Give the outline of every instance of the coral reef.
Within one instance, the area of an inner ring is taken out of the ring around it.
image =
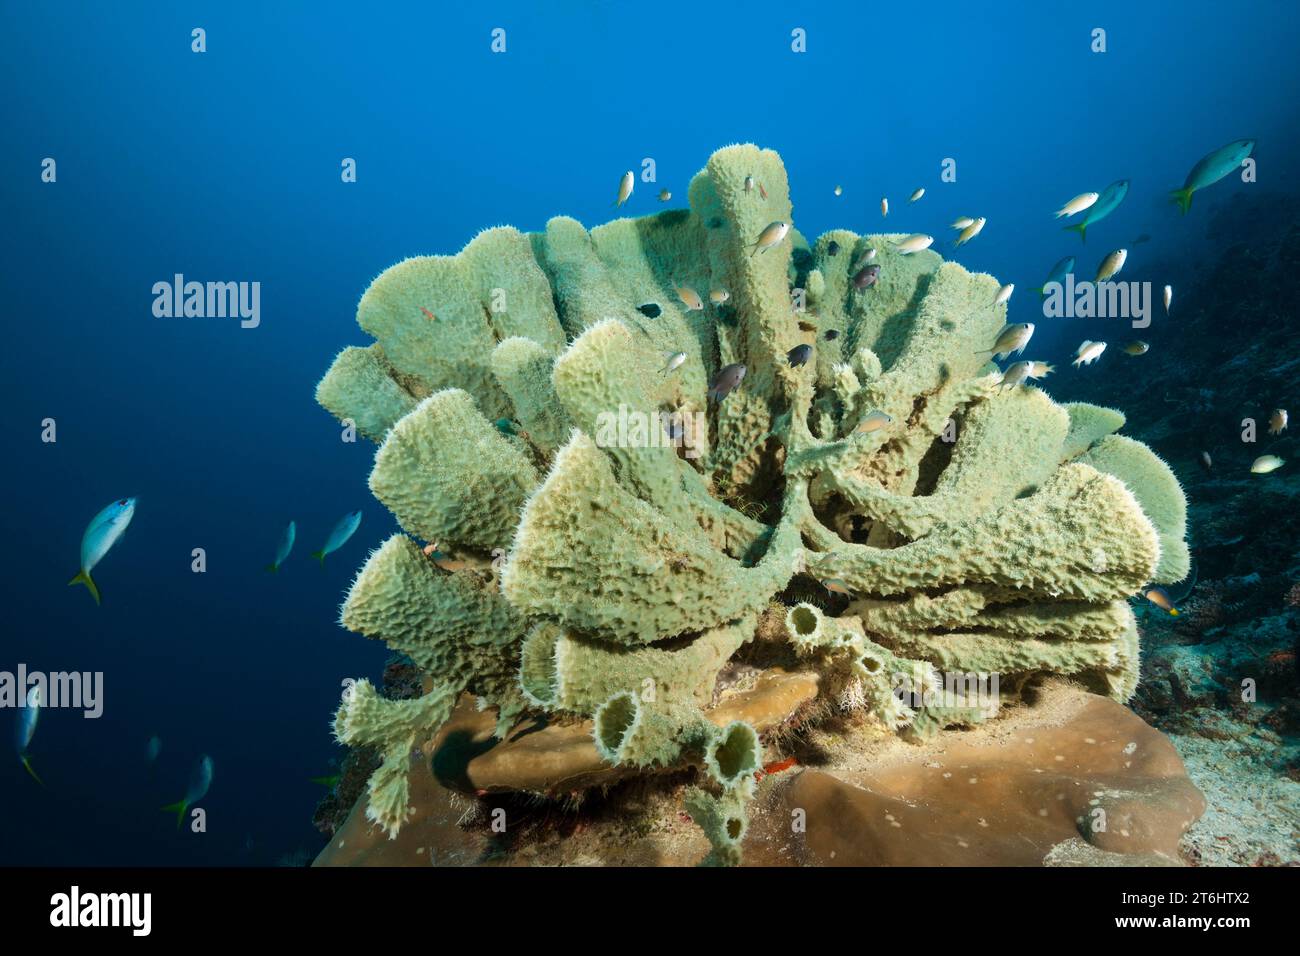
[[[376,748],[381,762],[369,781],[366,814],[392,838],[417,811],[411,800],[412,756],[425,756],[466,692],[490,715],[498,741],[523,724],[551,732],[555,751],[536,751],[518,789],[554,795],[593,785],[602,770],[693,774],[684,807],[710,841],[707,863],[737,863],[766,743],[809,708],[864,710],[882,726],[922,740],[950,726],[978,724],[998,703],[946,694],[952,675],[993,675],[1009,701],[1040,674],[1062,675],[1123,703],[1138,685],[1138,632],[1127,599],[1150,581],[1175,581],[1188,573],[1184,494],[1169,468],[1142,444],[1116,435],[1122,414],[1083,402],[1061,407],[1035,387],[1003,388],[988,350],[1007,321],[997,279],[898,245],[903,237],[832,231],[814,242],[769,226],[792,221],[786,172],[777,154],[745,144],[717,151],[690,184],[690,208],[586,229],[570,218],[554,218],[539,235],[503,227],[482,232],[457,255],[408,259],[380,275],[362,297],[357,320],[376,342],[340,353],[316,392],[323,406],[380,443],[369,485],[405,531],[381,544],[360,571],[343,605],[341,623],[404,654],[427,676],[424,696],[390,701],[363,680],[345,697],[334,722],[340,742]],[[790,710],[766,721],[719,718],[728,681],[807,673],[818,697],[788,694]],[[735,390],[714,389],[720,369],[745,366]],[[562,774],[533,772],[560,752],[573,761]],[[867,261],[880,270],[864,289],[853,278]],[[701,425],[664,432],[662,415]],[[611,440],[610,415],[635,421]],[[767,248],[758,236],[785,235]]]
[[[1293,396],[1300,332],[1289,319],[1300,285],[1300,202],[1288,194],[1260,193],[1226,199],[1210,217],[1207,238],[1214,255],[1185,255],[1133,275],[1173,283],[1178,290],[1170,317],[1147,331],[1151,351],[1137,360],[1100,364],[1091,375],[1059,378],[1054,390],[1089,401],[1122,404],[1132,433],[1165,455],[1187,493],[1189,536],[1197,558],[1194,574],[1169,589],[1181,613],[1175,618],[1152,606],[1138,606],[1143,638],[1142,680],[1131,705],[1148,723],[1169,734],[1207,798],[1208,812],[1186,837],[1184,854],[1205,865],[1300,865],[1300,572],[1300,487],[1291,466],[1300,450],[1291,428],[1272,436],[1266,425],[1273,408],[1296,408]],[[1250,474],[1250,462],[1266,452],[1287,459],[1286,467],[1268,476]],[[1218,347],[1228,333],[1231,355]]]

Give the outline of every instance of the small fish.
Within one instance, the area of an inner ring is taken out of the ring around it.
[[[336,774],[334,775],[328,775],[309,778],[309,782],[320,785],[332,790],[337,786],[341,779],[341,775]]]
[[[1173,603],[1168,594],[1163,588],[1157,587],[1152,587],[1144,592],[1144,597],[1154,605],[1166,611],[1171,616],[1178,616],[1180,612],[1174,607]]]
[[[1126,180],[1120,180],[1111,184],[1104,189],[1097,201],[1088,208],[1082,222],[1064,227],[1068,231],[1078,231],[1082,241],[1086,241],[1086,231],[1088,227],[1103,219],[1114,211],[1121,203],[1127,194],[1130,183]]]
[[[347,514],[340,519],[330,533],[325,544],[319,551],[313,552],[312,556],[318,559],[323,566],[325,556],[341,548],[355,532],[362,518],[362,512],[358,510]]]
[[[752,175],[747,175],[743,183],[743,188],[746,193],[752,192],[754,187],[754,180]]]
[[[291,520],[286,527],[277,548],[273,562],[265,567],[270,573],[277,573],[281,565],[287,558],[293,547],[296,536],[296,523]]]
[[[1170,197],[1173,202],[1177,203],[1182,213],[1186,214],[1190,209],[1193,193],[1216,183],[1240,167],[1250,155],[1255,145],[1254,140],[1243,140],[1230,143],[1212,152],[1199,160],[1188,174],[1182,188],[1171,192]]]
[[[420,308],[421,310],[427,318],[435,322],[437,319],[436,315],[434,314],[428,309],[422,306]]]
[[[661,313],[661,307],[654,303],[647,303],[636,307],[636,309],[648,318],[657,318]]]
[[[1019,324],[1008,324],[1003,327],[991,348],[974,354],[983,354],[992,353],[999,361],[1014,353],[1021,354],[1034,333],[1035,327],[1033,323],[1021,323]]]
[[[1063,283],[1067,275],[1073,272],[1076,260],[1074,256],[1066,256],[1057,262],[1050,271],[1042,286],[1035,290],[1045,296],[1046,285],[1053,283]]]
[[[882,197],[880,206],[882,217],[888,217],[889,206],[887,197]]]
[[[1280,468],[1285,464],[1285,460],[1278,456],[1270,454],[1258,457],[1252,464],[1250,470],[1254,474],[1268,474]]]
[[[150,737],[146,749],[146,758],[147,762],[152,763],[156,761],[161,751],[162,742],[159,736],[155,735]]]
[[[769,197],[761,182],[757,184],[762,199],[765,200]]]
[[[874,285],[878,278],[881,267],[877,264],[870,264],[865,266],[854,275],[852,279],[852,284],[854,288],[860,291],[867,289]]]
[[[796,758],[792,757],[788,757],[782,760],[771,762],[763,766],[762,769],[755,772],[755,779],[759,780],[766,776],[782,772],[798,765]]]
[[[1108,280],[1121,271],[1126,261],[1127,249],[1118,249],[1106,256],[1099,265],[1094,282],[1100,282]]]
[[[1147,353],[1150,347],[1148,343],[1140,340],[1135,340],[1124,345],[1122,349],[1125,353],[1131,356],[1139,356]]]
[[[713,380],[707,393],[708,397],[716,401],[720,402],[736,388],[737,388],[745,376],[747,370],[744,364],[729,364],[720,370]]]
[[[632,171],[627,171],[621,179],[616,200],[613,205],[616,207],[620,207],[625,204],[632,194],[634,186],[634,176]]]
[[[921,234],[914,234],[895,244],[895,248],[903,255],[908,255],[928,248],[934,241],[932,236]]]
[[[23,766],[36,782],[43,786],[43,782],[31,766],[28,750],[36,729],[39,717],[39,713],[43,703],[41,686],[37,684],[28,689],[18,720],[16,731],[16,746],[19,759]]]
[[[799,367],[805,364],[811,358],[813,351],[812,346],[807,344],[802,344],[791,349],[787,354],[787,359],[791,367]]]
[[[81,566],[78,574],[68,582],[69,586],[83,583],[89,590],[98,605],[102,602],[99,589],[91,577],[91,572],[97,564],[108,552],[122,535],[132,519],[136,504],[136,498],[123,498],[109,504],[93,517],[83,534],[80,553]]]
[[[858,425],[854,431],[857,433],[869,433],[877,431],[893,423],[892,417],[882,411],[876,410],[868,414]]]
[[[1212,459],[1209,453],[1205,451],[1202,451],[1199,456],[1201,464],[1207,472],[1212,471],[1213,464]]]
[[[830,594],[840,594],[852,598],[853,594],[847,585],[843,580],[836,578],[827,578],[820,582]]]
[[[909,199],[909,203],[914,203],[923,197],[925,193],[925,188],[917,188],[911,195]]]
[[[672,193],[668,189],[664,188],[659,193],[658,197],[661,202],[669,202],[672,198]]]
[[[213,762],[211,756],[203,755],[194,769],[189,786],[184,797],[175,803],[167,805],[161,808],[164,812],[175,812],[177,819],[177,829],[179,830],[186,810],[202,799],[208,792],[213,778],[214,770]]]
[[[1096,361],[1106,349],[1108,343],[1085,340],[1077,349],[1072,364],[1077,367],[1090,364]]]
[[[722,288],[712,288],[709,293],[710,302],[716,305],[720,305],[729,300],[729,292]]]
[[[1014,291],[1015,287],[1014,283],[1009,283],[1001,286],[998,291],[993,302],[995,308],[1008,302]]]
[[[704,307],[703,301],[697,292],[693,288],[685,286],[674,286],[674,289],[679,299],[686,307],[688,311],[702,311]]]
[[[687,355],[685,352],[667,353],[667,362],[665,366],[661,371],[665,374],[670,374],[678,368],[685,362]]]
[[[520,429],[517,423],[508,418],[504,418],[495,419],[494,426],[498,431],[505,435],[516,436],[520,435]]]
[[[979,217],[975,221],[965,228],[964,228],[955,241],[953,245],[959,247],[977,236],[985,225],[986,219],[983,217]]]
[[[828,243],[827,252],[829,256],[836,256],[839,250],[839,246],[838,242],[832,240]]]
[[[839,335],[839,331],[834,329],[830,329],[825,332],[825,337],[828,341],[837,339]]]
[[[1009,388],[1026,383],[1031,380],[1043,377],[1054,371],[1053,367],[1047,363],[1035,361],[1021,361],[1012,364],[1004,371],[999,385],[1003,388]]]
[[[875,248],[868,248],[856,262],[855,261],[850,269],[851,274],[859,272],[862,268],[875,259],[877,252]]]
[[[1277,435],[1284,431],[1288,426],[1288,412],[1284,409],[1275,409],[1270,418],[1269,434]]]
[[[808,332],[816,332],[816,327],[813,323],[806,320],[800,320],[798,323],[798,327],[801,331]]]
[[[838,196],[842,195],[843,190],[841,185],[836,185],[834,188],[834,195]]]
[[[752,248],[751,257],[757,252],[764,252],[768,249],[779,244],[786,236],[789,230],[789,224],[778,221],[773,221],[761,232]]]
[[[1147,243],[1151,240],[1151,235],[1144,233],[1142,233],[1133,240],[1131,244],[1136,245]]]
[[[1163,304],[1167,315],[1169,313],[1173,292],[1172,285],[1165,285],[1163,291]]]
[[[1063,205],[1055,214],[1055,219],[1072,216],[1090,207],[1096,203],[1099,197],[1098,192],[1086,192],[1078,195]]]
[[[964,216],[959,217],[950,224],[950,228],[958,230],[964,230],[973,224],[976,220],[971,217]]]

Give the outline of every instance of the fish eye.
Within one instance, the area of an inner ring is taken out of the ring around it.
[[[124,506],[128,503],[126,499],[123,499],[118,502],[119,506]]]

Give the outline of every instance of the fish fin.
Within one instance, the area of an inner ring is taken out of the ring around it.
[[[188,806],[188,802],[184,799],[175,803],[164,806],[161,810],[168,813],[175,812],[176,816],[176,824],[177,830],[179,830],[186,810]]]
[[[44,786],[44,784],[40,777],[38,776],[32,767],[28,755],[22,754],[20,758],[22,765],[33,779],[42,786]]]
[[[1086,243],[1086,233],[1087,223],[1083,222],[1066,226],[1062,228],[1067,231],[1075,231],[1079,232],[1082,241]]]
[[[318,559],[323,567],[324,562],[325,552],[322,550],[311,553],[311,556]]]
[[[68,582],[69,586],[80,584],[84,584],[88,589],[96,602],[97,606],[101,604],[101,596],[97,586],[87,571],[81,570],[73,579]]]
[[[274,564],[268,564],[265,568],[266,571],[270,573],[278,573],[278,565]]]
[[[1184,215],[1189,211],[1192,199],[1193,190],[1190,188],[1184,188],[1171,191],[1170,196],[1171,201],[1177,203],[1181,211]]]

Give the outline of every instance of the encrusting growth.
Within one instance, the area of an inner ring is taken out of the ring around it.
[[[987,718],[988,710],[941,697],[945,674],[998,674],[1004,696],[1041,673],[1069,676],[1122,702],[1136,689],[1139,635],[1127,599],[1149,583],[1175,581],[1188,573],[1185,500],[1173,473],[1145,445],[1113,434],[1125,423],[1120,412],[1083,404],[1058,405],[1033,385],[1005,388],[986,351],[1007,321],[998,281],[924,251],[903,255],[894,236],[832,231],[810,245],[792,228],[768,248],[755,243],[770,225],[793,221],[785,170],[776,153],[743,144],[719,150],[689,185],[690,207],[586,229],[565,217],[528,236],[506,226],[482,232],[457,255],[407,259],[378,276],[361,300],[357,320],[376,342],[342,351],[316,390],[321,405],[380,443],[369,485],[404,529],[372,553],[344,601],[341,623],[406,655],[425,673],[427,693],[417,700],[387,701],[365,680],[348,691],[334,722],[339,741],[378,747],[383,762],[370,781],[368,816],[394,836],[409,814],[406,776],[412,757],[466,692],[497,713],[498,737],[530,714],[590,720],[596,749],[607,762],[633,768],[697,768],[684,807],[711,841],[708,863],[736,864],[765,744],[750,723],[708,720],[720,671],[776,636],[799,666],[816,670],[830,704],[851,700],[895,730],[924,735]],[[703,417],[687,441],[598,441],[602,421],[624,408],[661,427],[660,412]],[[719,369],[745,365],[739,385],[719,401],[707,395]],[[687,307],[681,289],[724,290],[699,308]],[[866,262],[880,267],[870,284],[853,281]],[[686,356],[665,373],[664,355]]]

